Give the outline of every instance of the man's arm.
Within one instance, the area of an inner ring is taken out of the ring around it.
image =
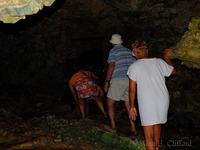
[[[109,87],[109,82],[113,73],[115,66],[115,62],[110,62],[108,66],[107,72],[105,80],[104,91],[107,92]]]

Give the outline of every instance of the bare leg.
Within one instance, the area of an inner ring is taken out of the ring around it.
[[[147,150],[159,150],[159,143],[161,132],[161,126],[160,124],[156,124],[158,125],[146,126],[143,127],[145,136],[146,146]]]
[[[81,113],[82,118],[85,118],[85,99],[81,98],[79,98],[78,101],[79,108]]]
[[[154,125],[154,129],[153,127],[154,133],[154,138],[156,149],[157,150],[159,150],[159,143],[161,132],[161,126],[159,123],[158,125]]]
[[[129,118],[130,121],[131,128],[131,132],[134,132],[135,135],[138,133],[135,127],[135,123],[131,120]],[[128,116],[129,117],[130,111],[129,101],[124,101],[124,105],[127,112]]]
[[[102,102],[99,96],[94,96],[93,98],[95,101],[97,105],[104,115],[105,117],[107,114],[105,110]]]
[[[114,106],[116,101],[112,99],[108,98],[107,98],[106,102],[108,111],[108,114],[110,121],[111,126],[114,130],[116,128],[115,123],[115,119]]]
[[[152,124],[151,126],[143,126],[145,138],[146,150],[156,150],[155,147],[156,149],[155,144],[156,144],[154,140],[154,136],[153,138],[154,134],[154,130],[153,132],[154,128]]]

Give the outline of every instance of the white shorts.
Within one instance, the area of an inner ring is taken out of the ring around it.
[[[129,88],[129,80],[111,80],[110,83],[110,85],[107,95],[108,98],[118,101],[122,100],[127,101],[129,101],[129,92],[128,94]]]

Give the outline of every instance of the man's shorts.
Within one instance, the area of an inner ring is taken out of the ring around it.
[[[110,83],[110,85],[107,95],[108,98],[118,101],[122,100],[127,101],[129,101],[129,80],[111,80]]]

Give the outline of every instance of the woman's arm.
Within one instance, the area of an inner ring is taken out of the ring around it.
[[[134,104],[135,103],[136,89],[137,88],[136,85],[136,81],[134,81],[130,79],[129,80],[129,103],[131,111],[130,109],[129,119],[130,118],[132,120],[136,120],[136,116],[138,116],[137,111]]]
[[[172,75],[176,74],[176,71],[173,64],[169,58],[169,54],[171,50],[172,49],[165,49],[164,53],[163,51],[164,57],[164,61],[165,59],[166,63],[174,67],[173,68],[173,69],[170,75]]]

